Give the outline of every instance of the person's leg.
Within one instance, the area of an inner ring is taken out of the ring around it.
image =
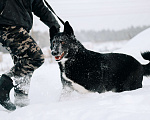
[[[10,77],[5,74],[2,74],[0,77],[0,105],[1,105],[8,110],[12,111],[16,109],[16,106],[11,102],[10,97],[10,92],[13,87],[14,87],[13,82],[13,81]],[[2,36],[4,33],[4,28],[0,27],[0,43],[3,43],[4,40]]]
[[[7,46],[4,46],[11,52],[9,53],[13,56],[14,64],[15,64],[8,73],[8,75],[15,77],[23,77],[31,73],[36,69],[40,67],[44,62],[44,56],[40,48],[30,35],[28,33],[25,29],[21,28],[20,29],[16,29],[12,31],[12,32],[7,35],[5,35],[5,37],[8,41],[7,42]]]
[[[2,36],[3,41],[1,42],[3,45],[10,53],[11,54],[14,61],[14,65],[10,71],[5,74],[10,77],[14,77],[15,83],[17,84],[15,90],[15,97],[17,98],[18,94],[20,99],[20,94],[29,96],[28,95],[29,88],[30,83],[30,79],[34,70],[41,66],[44,62],[44,58],[43,54],[41,50],[37,44],[33,39],[28,33],[25,29],[21,28],[12,27],[8,27],[4,32]],[[27,85],[28,87],[26,87]]]
[[[14,79],[15,83],[14,92],[14,98],[15,96],[14,102],[16,106],[23,107],[29,105],[30,101],[29,96],[28,98],[29,92],[31,79],[33,72],[32,72],[28,74],[23,76],[24,77],[19,77],[15,76]],[[12,54],[12,58],[15,65],[18,61],[18,59],[14,56]],[[10,73],[9,71],[8,74]]]

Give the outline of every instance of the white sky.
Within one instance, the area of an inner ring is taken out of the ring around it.
[[[130,27],[131,25],[135,26],[150,25],[150,0],[47,0],[59,17],[60,16],[64,21],[68,20],[74,29],[75,30],[94,30],[109,29],[113,29],[118,30],[124,28]],[[42,31],[46,30],[43,24],[41,24],[36,18],[34,26],[35,31],[36,30],[42,30]]]

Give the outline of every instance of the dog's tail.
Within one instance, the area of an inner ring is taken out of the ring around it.
[[[150,76],[150,62],[148,64],[144,65],[142,65],[144,69],[144,76]],[[150,61],[150,52],[145,52],[141,54],[142,56],[145,60],[149,60]]]

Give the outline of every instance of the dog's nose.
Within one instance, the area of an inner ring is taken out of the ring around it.
[[[58,54],[58,52],[57,51],[53,51],[51,52],[53,56],[59,55]]]

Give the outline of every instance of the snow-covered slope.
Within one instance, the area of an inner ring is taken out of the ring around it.
[[[142,58],[141,53],[144,52],[150,51],[150,28],[149,28],[145,30],[144,31],[137,35],[128,42],[125,46],[118,50],[117,50],[113,52],[125,53],[130,55],[136,58],[139,62],[143,63],[144,64],[149,62],[147,61],[146,61]]]
[[[49,64],[47,62],[35,72],[32,79],[30,93],[31,104],[28,106],[23,108],[19,108],[13,112],[9,112],[5,110],[0,106],[0,120],[149,120],[150,118],[150,79],[144,77],[143,88],[137,90],[118,93],[108,92],[100,94],[96,93],[85,94],[81,94],[74,92],[70,98],[60,101],[59,102],[59,98],[61,91],[61,84],[59,74],[59,69],[57,63]],[[134,38],[121,49],[116,52],[120,52],[127,53],[132,55],[140,61],[141,57],[140,56],[140,51],[146,51],[150,50],[149,45],[150,47],[150,29],[147,30],[138,35]],[[13,89],[11,92],[11,98],[13,101]]]

